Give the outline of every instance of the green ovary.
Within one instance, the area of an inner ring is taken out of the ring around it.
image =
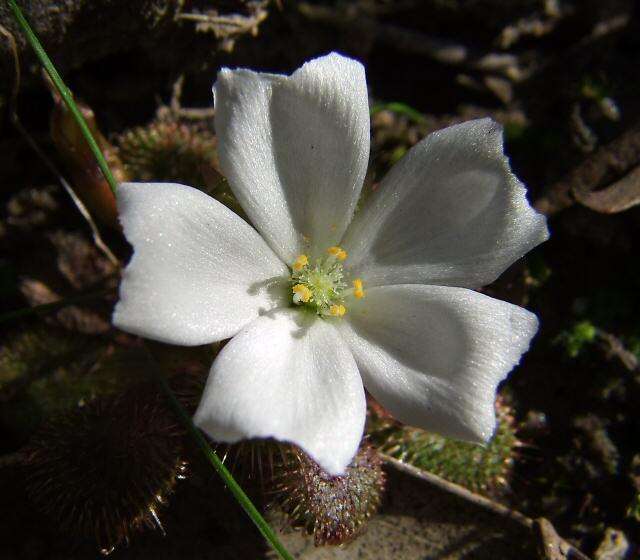
[[[351,296],[360,298],[364,296],[361,279],[356,279],[353,283],[355,289],[347,289],[344,270],[342,263],[347,257],[347,253],[339,247],[330,247],[327,251],[327,256],[317,259],[312,265],[306,255],[299,255],[291,267],[292,271],[291,278],[292,300],[295,305],[304,307],[322,316],[341,317],[346,313],[345,298]]]

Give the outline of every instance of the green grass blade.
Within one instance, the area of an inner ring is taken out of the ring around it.
[[[293,560],[292,556],[280,542],[274,531],[257,509],[198,429],[193,423],[191,418],[180,404],[169,386],[163,373],[154,361],[154,372],[171,405],[187,429],[189,434],[206,457],[263,536],[283,560]],[[15,0],[7,0],[18,23],[22,29],[35,52],[73,116],[81,130],[84,137],[91,149],[106,180],[115,194],[117,185],[106,160],[75,103],[72,94],[65,84],[33,31],[24,17]],[[7,320],[27,313],[17,312],[13,312],[10,316],[1,318]]]
[[[426,119],[424,115],[414,108],[404,103],[398,102],[390,102],[386,103],[378,103],[373,105],[370,110],[370,114],[374,115],[383,110],[387,110],[402,115],[419,124],[425,123]]]
[[[283,560],[293,560],[292,556],[279,541],[275,533],[271,527],[258,511],[255,506],[206,440],[174,395],[160,366],[147,347],[147,352],[156,378],[168,398],[170,404],[188,431],[190,435],[236,499],[255,524],[261,533]]]
[[[65,103],[71,112],[73,117],[78,125],[114,195],[117,188],[117,183],[103,154],[91,133],[84,118],[74,102],[72,94],[65,84],[37,37],[14,0],[7,0],[18,23],[22,29],[27,39]]]

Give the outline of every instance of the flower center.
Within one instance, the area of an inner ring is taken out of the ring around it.
[[[358,278],[353,280],[350,288],[342,263],[347,259],[347,252],[340,247],[335,246],[327,249],[327,254],[311,263],[306,255],[299,255],[291,266],[291,280],[292,300],[295,305],[307,308],[322,316],[341,317],[348,311],[344,301],[349,297],[362,298],[365,294],[362,280]]]

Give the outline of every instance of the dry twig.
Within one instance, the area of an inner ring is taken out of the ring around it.
[[[426,56],[443,64],[463,67],[485,72],[504,74],[514,80],[519,80],[525,74],[520,66],[520,61],[517,56],[507,53],[482,53],[458,42],[389,24],[380,23],[374,18],[360,11],[355,6],[347,5],[342,9],[303,2],[299,2],[297,11],[306,18],[313,21],[331,24],[337,27],[357,29],[396,49]]]
[[[600,329],[597,329],[596,334],[598,338],[603,344],[605,352],[610,356],[616,357],[629,372],[640,372],[640,364],[638,359],[634,353],[627,349],[622,341],[614,335]]]
[[[246,33],[257,36],[260,24],[268,17],[267,7],[271,0],[254,0],[247,3],[248,15],[237,14],[221,15],[216,9],[208,10],[203,13],[183,13],[180,8],[175,16],[175,20],[191,21],[196,23],[196,31],[213,33],[215,37],[221,41],[221,48],[230,52],[233,48],[237,38]]]
[[[477,494],[457,484],[448,481],[434,474],[405,463],[386,454],[381,454],[387,464],[402,472],[409,474],[426,482],[448,493],[452,494],[485,510],[530,530],[536,539],[541,556],[545,560],[566,560],[572,558],[579,560],[589,560],[589,558],[568,542],[558,535],[550,521],[544,518],[533,519],[516,510],[510,508],[483,496]]]
[[[618,213],[640,203],[640,123],[636,123],[613,141],[597,150],[558,182],[549,187],[544,195],[535,202],[534,206],[542,213],[552,215],[572,205],[577,201],[594,210],[605,213]]]
[[[177,119],[182,119],[195,121],[208,120],[213,119],[215,112],[214,107],[209,107],[187,108],[182,107],[181,102],[185,76],[182,73],[174,83],[172,87],[172,96],[168,107],[161,103],[156,113],[158,120],[165,120],[174,121]]]
[[[10,108],[9,112],[11,121],[14,126],[27,143],[34,151],[63,187],[72,200],[74,204],[89,226],[95,245],[105,256],[109,261],[117,267],[121,266],[119,261],[101,237],[99,230],[87,208],[77,195],[71,186],[58,170],[53,162],[45,153],[22,125],[17,114],[17,97],[20,85],[21,74],[16,42],[14,36],[0,24],[0,34],[4,35],[7,39],[14,59],[15,77],[9,104]]]

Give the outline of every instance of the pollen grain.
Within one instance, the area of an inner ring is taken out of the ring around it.
[[[329,248],[328,247],[327,252],[332,256],[333,256],[340,261],[345,261],[348,255],[347,252],[340,247],[338,246],[333,246]]]
[[[293,298],[295,303],[308,303],[313,295],[312,291],[306,286],[302,284],[297,284],[292,287],[293,294]]]
[[[299,271],[303,269],[308,263],[308,259],[307,255],[303,254],[300,254],[295,260],[291,268],[295,271]]]
[[[334,304],[330,306],[329,311],[330,315],[336,317],[341,317],[345,315],[346,311],[346,309],[344,305],[340,304]]]
[[[356,278],[358,279],[353,280],[353,294],[357,299],[361,299],[365,296],[365,292],[363,286],[363,282],[360,278]]]

